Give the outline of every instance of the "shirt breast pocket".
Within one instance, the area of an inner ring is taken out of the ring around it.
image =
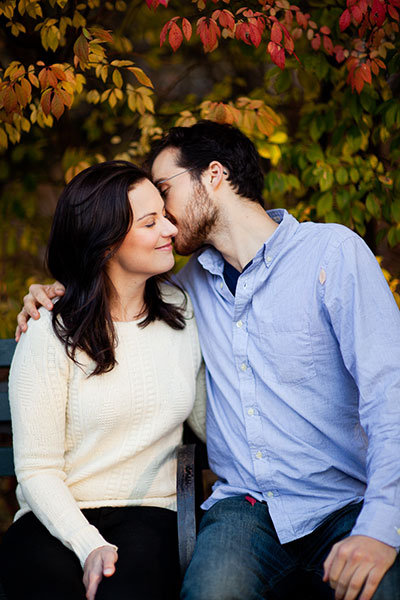
[[[264,358],[262,371],[265,382],[272,381],[284,384],[298,384],[304,382],[316,376],[316,372],[313,355],[311,335],[308,329],[294,330],[281,329],[271,325],[260,324],[259,328],[260,354]]]

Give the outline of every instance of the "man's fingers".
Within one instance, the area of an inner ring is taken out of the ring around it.
[[[50,297],[55,297],[56,295],[53,290],[52,286],[43,286],[39,284],[32,284],[29,288],[29,293],[24,299],[24,307],[29,314],[34,317],[30,309],[32,309],[37,312],[36,307],[37,305],[41,305],[50,310],[53,308],[53,304],[50,299]]]
[[[359,600],[371,600],[383,577],[386,572],[376,569],[372,569],[369,574],[360,597],[359,595]]]
[[[358,596],[367,578],[370,565],[346,565],[338,582],[335,592],[335,600],[355,600]]]
[[[334,545],[330,552],[323,565],[324,569],[323,582],[328,582],[330,574],[330,570],[336,554],[336,550]]]

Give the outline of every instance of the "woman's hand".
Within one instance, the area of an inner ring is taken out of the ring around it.
[[[83,580],[86,590],[86,596],[87,600],[94,600],[98,586],[103,576],[108,577],[112,576],[115,572],[115,564],[118,559],[118,555],[116,549],[111,546],[102,546],[92,551],[88,556],[85,562]]]
[[[18,343],[22,333],[27,331],[27,322],[30,317],[37,319],[40,317],[37,307],[44,305],[48,310],[52,310],[53,306],[51,299],[61,296],[65,293],[65,288],[61,283],[57,282],[50,285],[32,284],[29,289],[29,293],[23,298],[24,305],[17,317],[18,326],[17,326],[15,334],[15,339]]]

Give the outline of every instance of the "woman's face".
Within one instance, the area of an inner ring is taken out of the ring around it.
[[[110,277],[118,274],[136,276],[146,279],[154,275],[163,273],[171,269],[174,264],[174,260],[172,244],[172,238],[177,234],[177,229],[165,216],[164,202],[155,186],[149,180],[145,179],[137,184],[128,192],[128,198],[131,204],[133,215],[133,223],[123,242],[108,263]]]

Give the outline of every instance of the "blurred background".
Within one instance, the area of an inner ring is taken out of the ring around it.
[[[352,0],[299,2],[256,0],[120,0],[80,2],[63,0],[5,0],[0,5],[0,338],[13,337],[22,299],[31,283],[51,281],[44,267],[45,248],[53,212],[61,189],[73,175],[95,162],[117,158],[143,163],[152,141],[173,125],[191,125],[202,117],[235,124],[254,141],[260,153],[265,174],[265,207],[286,207],[297,219],[344,223],[359,233],[375,253],[399,305],[400,251],[400,0]],[[14,509],[13,479],[2,478],[0,498],[0,529],[4,530]],[[177,257],[177,269],[185,259]]]

